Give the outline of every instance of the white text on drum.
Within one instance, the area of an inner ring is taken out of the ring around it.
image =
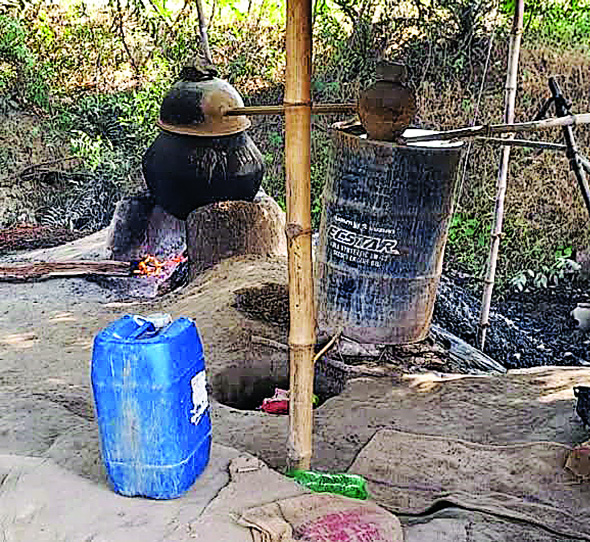
[[[382,254],[399,255],[400,253],[397,248],[398,241],[394,239],[380,239],[359,234],[332,224],[329,229],[329,238],[346,246],[357,248],[363,250]]]

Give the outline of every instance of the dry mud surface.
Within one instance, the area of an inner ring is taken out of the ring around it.
[[[68,476],[89,486],[95,507],[110,495],[100,457],[89,375],[93,337],[103,327],[124,314],[162,311],[194,318],[204,343],[209,383],[214,390],[224,390],[224,399],[254,393],[254,381],[284,382],[289,368],[286,350],[253,342],[252,335],[287,344],[286,329],[248,317],[237,309],[235,292],[267,283],[285,284],[287,263],[282,259],[249,258],[225,261],[192,284],[159,300],[147,302],[117,300],[106,290],[84,279],[63,279],[27,284],[0,283],[0,455],[9,463],[19,456],[24,462],[49,459],[67,474],[60,490],[67,501]],[[531,371],[515,371],[503,376],[445,376],[439,373],[404,374],[403,367],[382,378],[353,378],[341,394],[328,400],[315,411],[314,467],[334,471],[346,471],[359,451],[379,429],[389,427],[412,432],[451,436],[484,443],[527,442],[549,440],[571,445],[589,438],[574,412],[573,384],[590,384],[590,368],[541,368]],[[166,529],[142,540],[195,539],[186,529],[227,481],[226,462],[240,453],[252,453],[277,470],[284,470],[289,418],[236,409],[221,404],[211,395],[214,448],[213,473],[195,485],[210,490],[200,497],[202,504],[175,517],[182,529]],[[407,540],[433,540],[432,533],[440,533],[438,540],[514,540],[509,531],[530,540],[563,540],[539,531],[467,511],[446,510],[427,518],[404,518]],[[31,485],[15,487],[12,502],[26,510],[27,489],[50,478],[23,477]],[[7,524],[0,514],[6,540],[26,540]],[[104,509],[126,511],[127,502],[143,502],[120,498]],[[124,540],[124,530],[113,536],[97,535],[91,540]],[[72,535],[56,536],[39,540],[76,540]],[[10,486],[0,484],[0,495],[9,496]],[[51,487],[36,488],[50,500]],[[468,534],[487,524],[479,538]],[[99,517],[95,526],[99,535],[104,518]],[[180,499],[169,506],[184,506],[188,501]],[[502,537],[485,538],[492,532],[503,532]],[[161,523],[166,524],[168,516],[160,515]],[[54,524],[50,533],[60,532]]]

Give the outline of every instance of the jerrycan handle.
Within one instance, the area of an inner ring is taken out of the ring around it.
[[[138,328],[136,330],[129,334],[128,339],[132,340],[137,339],[144,333],[150,331],[155,331],[156,329],[155,325],[150,321],[134,315],[133,320],[138,324]]]

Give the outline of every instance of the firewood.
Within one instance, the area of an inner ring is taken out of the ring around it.
[[[100,261],[75,261],[53,262],[34,262],[7,264],[0,265],[0,282],[11,282],[34,281],[45,280],[53,278],[75,277],[91,275],[129,276],[131,273],[131,264],[126,262],[107,260]]]

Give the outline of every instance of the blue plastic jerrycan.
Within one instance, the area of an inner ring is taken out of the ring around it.
[[[202,345],[194,322],[184,316],[159,329],[149,320],[136,316],[125,316],[100,332],[94,339],[91,375],[103,458],[110,480],[116,492],[129,496],[142,496],[157,499],[171,499],[179,496],[190,487],[208,464],[211,444],[211,425],[206,387],[205,366]]]

